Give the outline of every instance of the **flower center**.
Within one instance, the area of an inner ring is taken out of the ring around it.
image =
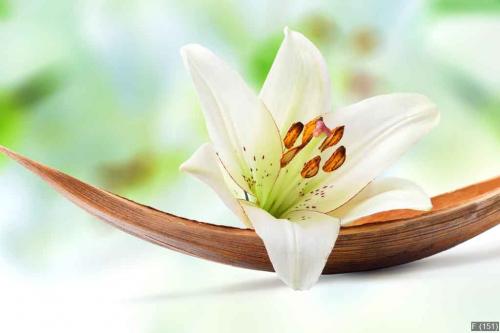
[[[294,123],[287,132],[283,141],[285,146],[288,150],[283,153],[280,162],[282,168],[284,168],[315,138],[319,138],[326,136],[318,148],[318,154],[322,153],[329,148],[337,144],[342,139],[344,131],[344,126],[340,126],[330,130],[323,121],[322,117],[318,117],[309,122],[305,126],[300,122]],[[339,146],[323,165],[323,172],[331,172],[339,168],[345,161],[346,150],[344,146]],[[321,156],[317,155],[311,159],[304,163],[302,170],[300,173],[303,178],[310,178],[317,175],[321,161]],[[302,141],[300,145],[294,147],[297,140],[302,132]]]
[[[291,125],[283,140],[284,145],[286,149],[280,159],[281,171],[273,187],[271,194],[262,207],[275,216],[278,217],[290,207],[294,204],[307,192],[311,190],[311,186],[320,182],[315,180],[313,184],[308,182],[312,178],[324,177],[329,173],[333,172],[342,166],[346,158],[346,147],[340,146],[333,150],[334,146],[340,142],[344,133],[344,126],[340,126],[330,130],[323,121],[323,117],[318,117],[305,124],[298,122]],[[333,153],[329,153],[332,148]]]

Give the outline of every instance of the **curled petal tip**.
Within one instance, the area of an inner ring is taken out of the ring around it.
[[[418,102],[420,103],[421,107],[427,109],[434,116],[439,119],[439,112],[436,104],[428,97],[422,94],[416,93],[401,93],[397,94],[391,94],[395,96],[396,96],[400,95],[408,98],[408,101],[411,102],[411,101]]]
[[[188,61],[191,58],[201,54],[208,51],[206,48],[199,44],[193,43],[189,44],[187,44],[180,48],[180,52],[181,56],[184,60],[184,61]]]
[[[179,171],[184,172],[188,171],[186,169],[185,163],[183,163],[179,166],[178,170],[179,168]]]
[[[184,59],[186,56],[188,51],[193,44],[187,44],[183,46],[179,49],[180,56],[181,55]]]

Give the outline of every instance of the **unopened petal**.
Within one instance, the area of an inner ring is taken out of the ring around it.
[[[242,203],[243,208],[251,221],[256,232],[263,241],[273,266],[280,279],[295,290],[305,290],[311,288],[317,281],[323,270],[327,260],[333,248],[339,232],[340,226],[339,220],[328,215],[312,211],[293,211],[279,220],[260,208],[247,203]]]
[[[409,180],[398,178],[381,178],[373,181],[369,184],[349,201],[340,207],[327,214],[340,219],[343,226],[347,225],[360,218],[366,216],[380,212],[398,209],[409,209],[426,211],[432,209],[432,204],[430,199],[423,189]]]

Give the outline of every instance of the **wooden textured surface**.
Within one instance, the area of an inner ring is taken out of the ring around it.
[[[406,263],[432,255],[450,248],[471,238],[499,224],[500,220],[500,177],[432,198],[434,206],[433,211],[425,213],[402,210],[376,214],[359,220],[352,227],[342,228],[334,250],[330,256],[323,273],[328,274],[369,270]],[[221,226],[199,222],[180,217],[151,208],[94,187],[61,172],[31,160],[0,146],[0,151],[27,168],[80,207],[97,217],[128,233],[170,249],[197,257],[231,265],[253,269],[272,271],[273,269],[262,242],[253,230]]]

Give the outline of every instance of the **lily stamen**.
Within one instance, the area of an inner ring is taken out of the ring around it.
[[[304,145],[308,144],[311,139],[313,138],[316,127],[318,122],[323,121],[323,117],[317,117],[307,123],[304,127],[304,131],[302,137],[302,145]]]
[[[329,135],[332,133],[324,123],[322,117],[318,117],[308,122],[305,126],[300,122],[297,122],[291,125],[283,141],[285,146],[288,150],[282,154],[280,161],[281,168],[286,167],[295,157],[300,151],[310,143],[313,138],[321,136],[323,134]],[[302,143],[298,146],[292,148],[298,138],[302,132]]]
[[[346,148],[343,146],[339,147],[335,151],[328,160],[327,160],[323,166],[323,171],[327,172],[331,172],[337,169],[342,166],[346,159]]]
[[[342,139],[344,131],[344,126],[339,126],[341,127],[336,127],[331,133],[323,142],[320,146],[319,148],[321,152],[322,152],[330,147],[334,146],[336,144]]]
[[[295,122],[290,128],[285,136],[284,140],[283,141],[286,148],[289,149],[294,145],[297,139],[301,133],[304,127],[304,125],[300,122]]]
[[[318,173],[319,169],[319,165],[321,161],[321,157],[319,156],[315,156],[314,158],[305,163],[305,164],[301,172],[301,176],[304,178],[309,178],[313,177]]]
[[[289,150],[284,153],[283,154],[280,160],[281,169],[287,166],[298,153],[302,150],[303,146],[298,146]]]

